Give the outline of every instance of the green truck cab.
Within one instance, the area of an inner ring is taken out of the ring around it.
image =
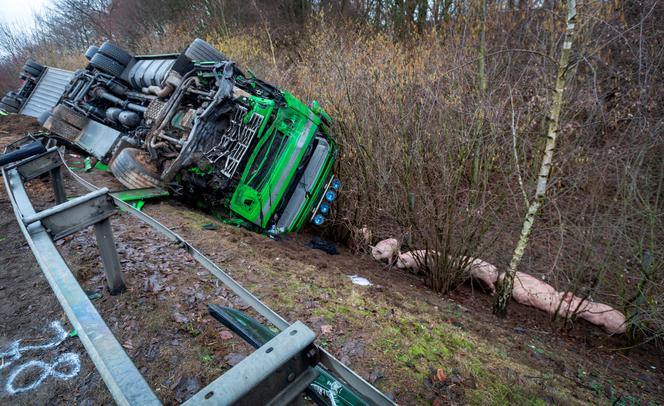
[[[337,154],[337,150],[329,128],[330,122],[329,116],[314,102],[310,109],[288,92],[282,92],[284,106],[278,107],[276,101],[250,96],[249,101],[254,109],[268,116],[274,113],[274,118],[270,124],[262,127],[256,145],[248,160],[230,203],[230,210],[245,219],[262,228],[274,227],[280,232],[298,231],[310,220],[322,224],[322,219],[329,211],[329,205],[336,196],[335,192],[340,186],[340,182],[333,180],[332,167]]]

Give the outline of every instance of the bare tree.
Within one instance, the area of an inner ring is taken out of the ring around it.
[[[528,208],[523,224],[519,239],[516,246],[508,269],[501,283],[499,284],[493,310],[496,315],[503,317],[507,314],[507,309],[512,293],[516,273],[527,246],[535,219],[544,201],[551,171],[558,133],[560,116],[563,103],[563,96],[567,82],[570,77],[570,59],[575,30],[575,26],[577,19],[576,0],[567,0],[567,24],[561,53],[558,65],[556,83],[548,118],[548,128],[546,142],[534,197]]]

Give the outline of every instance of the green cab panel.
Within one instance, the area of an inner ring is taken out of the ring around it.
[[[284,208],[288,205],[284,200],[293,190],[298,177],[304,169],[301,165],[304,157],[310,157],[314,144],[314,140],[321,124],[321,114],[327,114],[314,103],[317,113],[310,109],[288,92],[282,92],[285,104],[277,107],[274,119],[266,129],[261,129],[258,141],[247,162],[239,183],[231,199],[230,206],[231,211],[260,227],[267,228],[274,220],[274,216],[278,209]],[[307,194],[307,201],[301,207],[294,221],[284,227],[284,231],[297,231],[305,224],[312,210],[322,198],[323,189],[330,176],[331,169],[336,153],[336,145],[328,138],[329,148],[326,152],[323,163],[311,190]],[[260,105],[262,100],[255,100],[255,105]]]

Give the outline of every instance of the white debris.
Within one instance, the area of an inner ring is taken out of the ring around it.
[[[356,275],[349,276],[353,284],[359,285],[362,286],[372,286],[373,284],[367,279],[363,277]]]

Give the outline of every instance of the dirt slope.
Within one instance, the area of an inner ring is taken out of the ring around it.
[[[340,255],[333,256],[306,247],[311,235],[289,236],[278,241],[215,221],[213,217],[172,201],[147,203],[143,210],[177,231],[288,320],[302,320],[318,334],[318,342],[402,404],[610,404],[664,403],[664,357],[653,348],[641,347],[626,351],[614,351],[625,344],[584,323],[563,334],[553,329],[546,316],[517,305],[511,306],[509,320],[499,320],[490,315],[490,297],[466,287],[447,297],[429,292],[417,277],[393,269],[388,270],[365,255],[356,255],[339,246]],[[82,285],[95,298],[93,302],[161,400],[168,404],[179,404],[252,350],[208,315],[206,304],[218,303],[243,309],[242,303],[178,247],[173,245],[126,213],[120,213],[111,219],[129,290],[118,297],[108,295],[91,229],[67,238],[58,246]],[[22,239],[4,194],[1,195],[0,254],[1,353],[14,339],[48,337],[48,323],[57,319],[69,330],[58,305]],[[21,404],[71,403],[102,404],[110,401],[107,391],[76,338],[67,338],[54,353],[37,353],[38,359],[50,362],[64,351],[80,353],[81,371],[69,381],[49,377],[31,392],[11,396],[5,389],[9,368],[0,371],[0,401]],[[52,204],[49,183],[45,180],[32,182],[28,191],[41,208]],[[28,119],[0,118],[0,130],[16,134],[33,125]],[[348,276],[357,274],[370,279],[372,287],[353,285]],[[70,179],[66,179],[69,196],[85,192]],[[110,174],[93,172],[94,181],[113,183]],[[216,223],[217,230],[203,230],[203,224]],[[433,377],[442,368],[443,383]]]

